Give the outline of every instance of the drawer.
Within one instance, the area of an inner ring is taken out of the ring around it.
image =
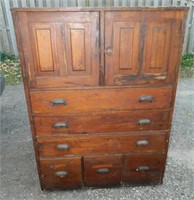
[[[41,136],[48,135],[48,133],[52,135],[73,134],[101,133],[114,132],[140,131],[151,130],[164,130],[169,128],[169,111],[152,111],[152,110],[148,112],[136,110],[137,111],[121,112],[110,112],[102,113],[72,114],[60,116],[38,116],[34,117],[35,126],[36,128],[37,136]]]
[[[81,187],[82,183],[82,171],[81,158],[79,157],[75,157],[73,158],[58,159],[44,160],[40,160],[41,178],[41,183],[43,188],[48,189],[57,189],[76,188]]]
[[[121,184],[122,168],[122,156],[118,155],[116,156],[108,156],[84,157],[84,178],[85,186],[102,186],[117,185]]]
[[[161,182],[165,165],[166,157],[166,155],[162,154],[132,154],[130,155],[125,155],[124,164],[124,169],[123,180],[125,183],[132,184],[141,184]]]
[[[114,154],[123,153],[127,153],[130,151],[135,151],[139,152],[143,151],[152,152],[165,151],[166,143],[166,132],[164,131],[157,132],[153,131],[154,132],[131,132],[130,134],[126,133],[105,134],[91,135],[77,135],[77,137],[72,136],[60,137],[47,137],[37,138],[38,143],[39,153],[41,157],[49,157],[71,155],[82,155],[101,154],[116,153]]]
[[[32,112],[36,114],[63,114],[67,113],[88,112],[92,112],[120,110],[146,109],[162,109],[169,108],[171,103],[172,88],[132,88],[128,89],[94,89],[92,90],[88,89],[69,91],[71,90],[53,91],[34,91],[30,93],[31,97]]]

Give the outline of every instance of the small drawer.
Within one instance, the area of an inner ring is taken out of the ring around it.
[[[121,184],[122,166],[122,156],[118,155],[116,156],[104,156],[88,157],[84,157],[84,177],[85,185],[88,186],[102,186],[117,185]]]
[[[124,169],[123,180],[125,183],[132,184],[144,184],[150,183],[150,184],[154,183],[161,182],[166,160],[166,155],[162,154],[128,154],[130,155],[125,155],[124,164]]]
[[[134,151],[139,152],[143,151],[152,152],[164,152],[166,145],[166,132],[162,131],[156,132],[157,131],[141,132],[122,133],[118,133],[85,135],[81,135],[76,137],[72,136],[60,137],[47,137],[37,138],[39,151],[39,155],[42,157],[50,157],[70,155],[82,155],[103,154],[107,154],[111,153],[114,154],[123,153],[127,153],[130,151]]]
[[[172,92],[172,88],[127,88],[123,89],[92,89],[94,90],[86,89],[81,90],[49,91],[31,91],[30,94],[31,98],[32,112],[35,114],[58,114],[92,112],[127,110],[146,109],[166,109],[170,107],[171,103]]]
[[[156,111],[152,110],[148,112],[136,110],[135,111],[119,112],[111,112],[79,114],[72,114],[60,116],[35,116],[34,119],[36,130],[36,136],[44,136],[49,134],[53,135],[74,134],[100,133],[117,132],[139,131],[152,130],[164,130],[169,128],[169,111]]]
[[[45,189],[63,189],[74,188],[78,188],[82,186],[82,171],[81,158],[79,157],[76,157],[72,158],[59,159],[45,160],[40,160],[41,180],[42,188]]]

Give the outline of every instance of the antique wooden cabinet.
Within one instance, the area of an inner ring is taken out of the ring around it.
[[[123,8],[103,7],[95,8],[91,8],[31,9],[12,9],[17,41],[22,67],[25,91],[40,181],[42,189],[57,189],[76,188],[84,186],[105,186],[125,184],[139,184],[162,183],[165,168],[176,89],[186,20],[188,8],[184,7],[170,8]]]

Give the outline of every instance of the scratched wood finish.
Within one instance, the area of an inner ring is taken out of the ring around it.
[[[34,122],[35,124],[37,137],[41,136],[52,135],[54,136],[66,134],[87,134],[96,133],[123,132],[134,131],[157,130],[167,130],[169,126],[169,111],[132,111],[128,112],[116,112],[94,113],[71,114],[60,116],[38,116],[34,117]],[[142,119],[150,120],[150,123],[146,124],[139,124]],[[57,123],[62,123],[68,126],[64,126],[56,127]]]
[[[124,169],[123,180],[125,183],[132,184],[143,184],[150,183],[161,182],[166,158],[164,154],[130,154],[124,156]],[[141,170],[141,168],[142,166],[147,168],[145,170]]]
[[[36,114],[44,113],[42,114],[63,114],[67,113],[88,112],[103,111],[122,110],[145,109],[165,109],[170,107],[171,103],[172,88],[157,88],[157,90],[154,88],[134,88],[132,89],[111,89],[95,90],[97,89],[89,90],[84,90],[70,91],[72,90],[64,91],[57,91],[31,92],[31,100],[33,112]],[[145,95],[153,97],[153,102],[140,102],[140,97]],[[52,103],[56,99],[64,99],[67,103],[62,105],[60,104],[53,106]]]
[[[32,135],[39,176],[42,189],[65,189],[86,186],[105,186],[125,184],[139,184],[162,183],[165,168],[177,83],[186,19],[188,8],[181,7],[163,8],[96,7],[86,8],[56,8],[28,9],[24,8],[12,9],[13,18],[22,68],[25,92],[32,131]],[[151,124],[140,125],[139,120],[145,120]],[[137,5],[144,5],[143,1]],[[61,121],[65,127],[61,128]],[[131,7],[136,5],[131,2]]]
[[[167,83],[171,83],[175,81],[175,73],[177,69],[177,62],[181,41],[181,32],[180,27],[183,25],[181,21],[185,14],[180,10],[155,10],[150,8],[149,11],[134,10],[121,12],[116,10],[114,12],[110,11],[105,11],[104,18],[105,32],[100,34],[100,9],[95,7],[96,12],[87,12],[87,7],[85,12],[69,12],[64,12],[62,9],[61,12],[48,12],[48,9],[31,12],[18,13],[18,17],[21,25],[22,44],[26,51],[25,58],[27,65],[27,71],[28,81],[31,88],[46,88],[92,86],[103,85],[104,82],[108,85],[160,84]],[[105,40],[105,45],[100,45],[100,40],[103,36]],[[103,63],[101,53],[104,52],[105,60]]]
[[[81,157],[76,157],[72,158],[64,158],[48,160],[40,160],[42,176],[41,177],[41,181],[44,188],[49,189],[53,189],[78,188],[82,186],[82,168]],[[68,174],[62,174],[62,173],[66,172]],[[61,172],[61,176],[59,173]]]
[[[179,45],[181,42],[180,35],[177,35],[177,31],[181,25],[181,21],[178,16],[174,18],[174,12],[170,11],[163,13],[158,11],[138,12],[129,12],[106,12],[105,15],[105,72],[106,77],[105,79],[106,85],[120,85],[143,84],[153,84],[170,83],[175,81],[175,70],[177,67],[177,63],[173,61],[173,57],[178,55],[179,49]]]
[[[165,152],[167,133],[164,131],[150,132],[139,132],[123,133],[91,135],[84,135],[64,137],[45,137],[37,139],[37,144],[39,148],[39,155],[42,157],[67,156],[65,155],[83,155],[102,154],[106,154],[110,153],[114,154],[121,153],[126,153],[130,151],[135,151],[139,152],[143,151],[148,152]],[[148,144],[146,145],[137,145],[137,141],[147,140]],[[59,150],[57,145],[64,145],[68,145],[68,149]]]

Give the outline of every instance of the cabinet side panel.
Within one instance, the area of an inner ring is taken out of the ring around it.
[[[16,37],[17,45],[18,48],[20,61],[22,70],[22,74],[24,86],[25,95],[26,101],[28,106],[27,106],[30,123],[31,130],[32,132],[32,136],[35,153],[36,162],[39,176],[40,177],[41,175],[39,158],[36,140],[35,135],[35,127],[33,122],[31,104],[29,90],[27,76],[27,66],[26,61],[24,56],[26,52],[25,51],[23,44],[23,39],[21,35],[21,27],[25,27],[27,19],[27,16],[25,12],[23,12],[19,13],[12,11],[12,15]],[[43,190],[43,187],[41,183],[40,181],[41,187]]]

